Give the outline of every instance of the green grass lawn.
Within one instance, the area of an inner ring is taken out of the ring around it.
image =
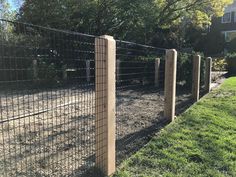
[[[196,177],[201,176],[211,177],[230,176],[236,177],[236,77],[227,79],[222,86],[205,97],[199,102],[193,106],[183,114],[173,123],[172,123],[154,137],[149,144],[121,165],[118,171],[114,176],[117,177],[140,177],[177,176],[183,177],[188,176]]]

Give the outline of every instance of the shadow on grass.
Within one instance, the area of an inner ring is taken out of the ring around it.
[[[120,165],[122,161],[126,159],[134,154],[148,143],[154,135],[155,134],[159,132],[162,128],[168,124],[168,123],[169,122],[162,118],[162,119],[156,122],[151,126],[145,128],[137,132],[130,134],[129,134],[122,138],[117,140],[116,143],[116,150],[117,154],[116,155],[117,161],[117,165]]]

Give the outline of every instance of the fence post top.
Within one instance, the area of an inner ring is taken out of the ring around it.
[[[207,57],[208,60],[212,60],[212,57]]]
[[[173,57],[177,59],[178,52],[176,51],[178,50],[173,49],[170,49],[166,50],[166,56],[167,58],[170,57],[172,58]]]
[[[195,54],[194,57],[199,58],[201,58],[201,55],[197,54]]]
[[[109,35],[103,35],[99,37],[102,38],[109,40],[114,40],[114,37]]]
[[[177,50],[175,49],[168,49],[165,51],[169,52],[173,52],[177,53]]]

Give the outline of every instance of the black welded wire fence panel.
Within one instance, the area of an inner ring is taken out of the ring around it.
[[[176,115],[180,114],[181,113],[187,109],[192,103],[192,94],[191,96],[192,88],[193,68],[193,57],[194,55],[190,53],[180,52],[178,52],[177,63],[177,69],[176,88]]]
[[[79,176],[94,166],[95,160],[95,71],[95,37],[72,32],[68,32],[15,22],[0,20],[0,106],[1,110],[0,127],[0,176]]]
[[[146,144],[150,138],[152,134],[158,130],[163,125],[162,121],[164,100],[163,94],[164,76],[164,65],[165,49],[160,49],[156,48],[123,41],[117,41],[116,58],[117,62],[116,69],[116,138],[117,136],[116,145],[116,150],[117,162],[118,164],[123,160],[128,157]],[[161,59],[159,74],[159,87],[155,87],[155,61],[156,57]]]
[[[193,74],[192,76],[193,66],[193,59],[194,55],[187,53],[182,52],[178,52],[177,63],[177,90],[183,90],[190,91],[192,86],[192,80]]]
[[[201,66],[200,70],[201,68],[200,77],[200,95],[201,97],[205,95],[205,75],[206,67],[205,69],[206,65],[205,67],[206,62],[205,64],[206,59],[203,55],[201,58]]]

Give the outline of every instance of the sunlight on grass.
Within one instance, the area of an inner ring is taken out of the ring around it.
[[[156,135],[148,145],[122,164],[115,177],[126,177],[133,176],[137,177],[176,176],[236,176],[236,77],[227,79],[221,87],[203,98],[200,102],[197,103],[182,115],[173,123],[167,126],[166,128]]]

